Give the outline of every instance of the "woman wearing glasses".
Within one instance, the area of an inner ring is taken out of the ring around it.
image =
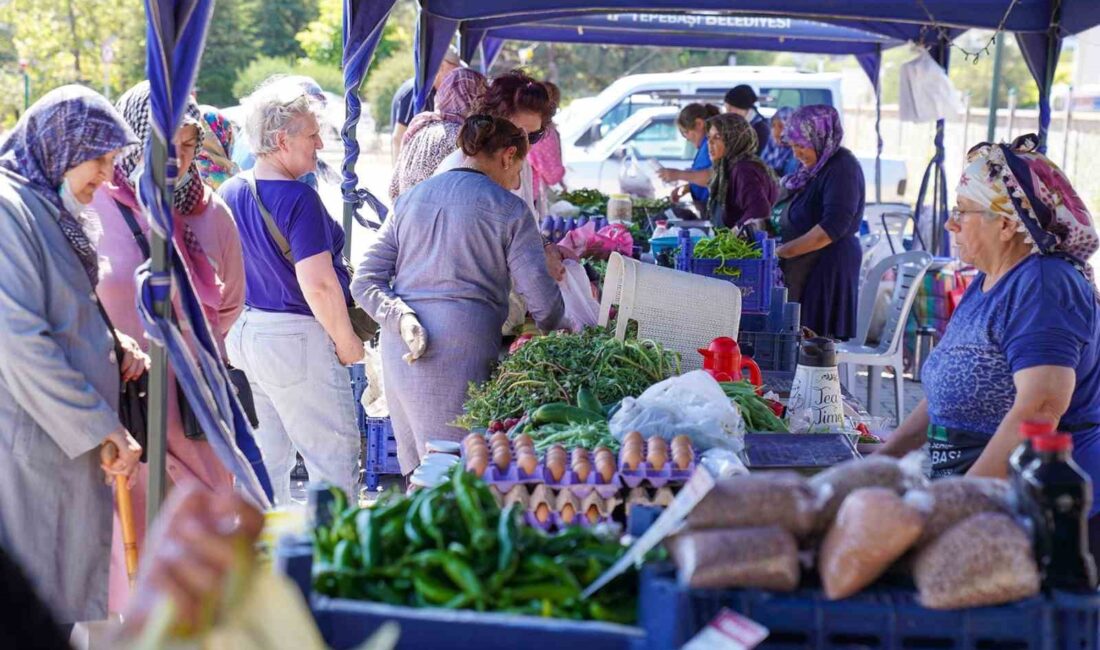
[[[1010,145],[982,144],[972,150],[957,189],[957,205],[946,228],[953,234],[962,260],[980,271],[953,315],[944,336],[924,366],[922,378],[927,397],[896,431],[882,451],[898,456],[929,443],[933,477],[956,475],[1006,477],[1008,456],[1019,443],[1020,424],[1026,420],[1043,420],[1058,423],[1058,430],[1073,433],[1074,459],[1092,476],[1094,490],[1100,488],[1100,308],[1092,270],[1087,261],[1100,246],[1089,212],[1061,170],[1037,150],[1038,138],[1028,134]],[[1100,543],[1099,518],[1094,518],[1092,540]],[[1094,493],[1092,516],[1100,505]]]

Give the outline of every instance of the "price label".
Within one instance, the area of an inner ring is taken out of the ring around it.
[[[723,609],[701,632],[682,648],[682,650],[750,650],[758,645],[768,637],[769,632],[767,628],[752,620],[728,609]]]

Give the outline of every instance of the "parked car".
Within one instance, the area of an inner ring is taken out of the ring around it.
[[[694,156],[694,147],[679,135],[675,120],[681,107],[696,100],[721,105],[726,90],[740,83],[752,85],[761,99],[759,105],[761,114],[770,117],[779,106],[832,105],[841,111],[841,76],[837,74],[806,74],[789,68],[729,66],[690,69],[675,73],[634,75],[618,80],[594,98],[578,99],[560,119],[566,185],[571,188],[596,187],[606,192],[620,192],[618,181],[622,160],[632,152],[640,160],[654,159],[664,167],[688,168]],[[882,201],[904,198],[907,182],[907,168],[904,160],[882,157]],[[861,155],[857,153],[867,179],[867,199],[874,200],[875,159],[873,155]]]

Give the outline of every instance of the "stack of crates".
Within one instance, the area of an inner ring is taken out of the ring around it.
[[[361,402],[361,398],[368,385],[363,364],[356,364],[350,367],[351,379],[355,401],[357,426],[363,439],[364,461],[364,486],[373,491],[379,488],[382,476],[401,475],[397,457],[397,445],[390,417],[372,418],[367,416]]]
[[[773,287],[768,302],[770,309],[765,313],[747,311],[742,313],[741,321],[737,340],[743,355],[751,357],[763,371],[793,373],[797,366],[799,346],[801,341],[801,313],[799,304],[786,302],[787,290],[783,287]]]

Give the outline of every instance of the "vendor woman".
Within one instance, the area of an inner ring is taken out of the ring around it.
[[[1065,176],[1049,159],[1036,151],[1037,138],[1030,134],[1009,145],[982,144],[972,150],[957,189],[957,204],[946,227],[955,237],[961,259],[980,271],[954,313],[943,338],[924,365],[922,378],[927,397],[886,442],[883,452],[898,456],[929,443],[933,478],[954,475],[1006,477],[1009,456],[1019,443],[1020,424],[1026,420],[1057,421],[1059,430],[1073,433],[1073,457],[1093,478],[1092,539],[1100,542],[1100,494],[1100,348],[1100,308],[1091,269],[1086,262],[1100,246],[1089,212]]]
[[[776,251],[791,301],[801,303],[802,324],[819,334],[836,339],[849,339],[855,335],[858,281],[862,255],[858,235],[864,206],[865,182],[859,162],[849,150],[842,146],[843,132],[839,115],[833,107],[825,105],[805,106],[795,112],[786,123],[785,136],[801,166],[795,173],[783,178],[780,197],[773,211],[773,221],[783,243]]]
[[[677,127],[681,136],[690,142],[696,149],[692,167],[687,170],[682,170],[663,168],[658,171],[659,178],[666,183],[683,182],[687,183],[676,188],[671,195],[671,200],[674,204],[689,193],[692,201],[705,205],[708,200],[712,164],[707,133],[707,120],[720,114],[719,108],[711,104],[693,103],[684,107],[680,112],[677,119]]]
[[[547,331],[567,324],[562,295],[547,269],[538,227],[523,199],[508,190],[517,186],[529,146],[527,132],[501,116],[475,115],[466,119],[458,135],[458,144],[465,157],[462,166],[432,177],[403,194],[367,249],[350,290],[357,301],[381,326],[381,348],[386,389],[402,473],[408,474],[419,465],[429,439],[460,440],[466,432],[450,425],[462,412],[469,383],[487,380],[501,348],[501,327],[508,314],[510,284],[521,295],[540,330]]]

